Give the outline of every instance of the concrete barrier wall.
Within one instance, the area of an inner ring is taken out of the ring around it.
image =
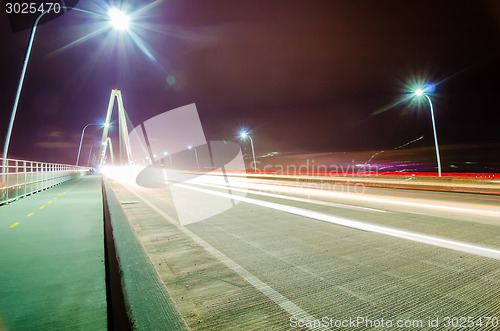
[[[149,258],[124,212],[121,205],[106,179],[103,179],[103,192],[105,208],[105,235],[108,241],[114,245],[108,252],[115,250],[117,266],[110,265],[108,269],[118,268],[117,272],[120,279],[110,279],[111,283],[120,282],[124,303],[125,310],[132,328],[136,330],[188,330],[186,325]],[[111,293],[111,298],[120,296],[115,287],[115,293]],[[115,314],[115,321],[121,312],[117,311],[112,314]],[[120,310],[120,307],[112,307],[113,310]],[[111,255],[109,261],[113,264]],[[123,322],[118,320],[114,323]],[[114,284],[110,284],[112,289]]]

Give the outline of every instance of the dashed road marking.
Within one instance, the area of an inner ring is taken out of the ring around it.
[[[59,197],[63,196],[61,195],[68,193],[66,192],[74,188],[77,185],[75,185],[68,190],[63,192],[64,193],[59,194]],[[19,223],[18,221],[10,226],[10,228],[13,228],[20,224]],[[57,197],[54,197],[53,200],[47,202],[47,204],[54,202],[52,201],[57,199]],[[33,212],[29,214],[28,213],[27,217],[34,215],[34,212]],[[46,206],[44,205],[38,208],[40,209],[40,210],[45,208]]]

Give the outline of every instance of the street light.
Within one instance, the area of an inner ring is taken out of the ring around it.
[[[126,30],[127,30],[129,25],[130,19],[126,14],[116,8],[111,8],[108,12],[108,17],[109,15],[111,25],[116,29],[121,31]]]
[[[192,145],[188,146],[188,149],[192,150],[190,149],[193,149],[194,150],[196,159],[197,167],[198,171],[200,169],[198,159],[196,148],[191,146]]]
[[[25,56],[25,58],[19,83],[15,98],[14,106],[13,107],[3,151],[4,167],[6,163],[8,150],[13,126],[14,121],[25,76],[28,62],[30,55],[33,43],[36,30],[39,22],[41,18],[51,10],[57,7],[52,6],[37,16],[33,25],[30,36]],[[129,20],[127,15],[115,8],[112,8],[108,13],[109,18],[111,23],[116,29],[123,30],[127,28]],[[76,8],[69,8],[65,6],[61,6],[61,8],[74,10],[82,12],[87,12]]]
[[[254,165],[254,171],[258,170],[257,169],[257,167],[255,155],[253,141],[252,137],[251,137],[246,129],[242,129],[241,131],[240,129],[240,138],[244,140],[245,140],[247,136],[250,140],[252,149]]]
[[[82,144],[85,130],[88,126],[96,126],[100,124],[90,123],[85,126],[82,131],[80,143],[78,153],[76,164],[76,166],[78,166],[79,160],[81,149]],[[105,122],[104,127],[109,127],[109,124]]]
[[[435,85],[430,83],[427,83],[422,90],[422,88],[419,88],[414,91],[415,96],[420,97],[425,96],[427,99],[429,103],[432,121],[435,145],[437,161],[438,169],[438,176],[441,177],[441,165],[438,144],[436,129],[434,114],[433,105],[431,100],[427,93],[432,93],[435,89]]]
[[[88,167],[90,164],[90,158],[92,153],[93,147],[100,145],[98,144],[93,144],[91,147],[90,151],[89,152],[87,164]]]
[[[170,159],[171,168],[173,168],[172,157],[168,152],[166,152],[162,153],[166,156],[168,155]]]

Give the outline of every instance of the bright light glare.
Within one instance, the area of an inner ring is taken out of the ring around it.
[[[127,184],[133,186],[137,186],[136,179],[138,174],[145,168],[142,166],[102,166],[101,169],[102,174],[107,177],[112,178],[122,183]]]
[[[108,15],[110,19],[111,24],[115,27],[114,28],[121,31],[125,30],[129,27],[129,23],[130,19],[129,18],[126,14],[119,10],[115,8],[111,8],[108,12]]]
[[[109,123],[106,123],[105,122],[104,127],[108,128],[109,127]]]
[[[191,144],[190,146],[189,144],[188,149],[190,149],[191,151],[192,147]]]
[[[430,94],[435,92],[436,90],[436,86],[435,84],[431,82],[428,82],[422,85],[420,84],[417,85],[421,87],[414,89],[414,95],[419,97],[425,94]]]
[[[246,138],[248,136],[248,132],[245,130],[241,130],[240,133],[240,137],[242,138]]]

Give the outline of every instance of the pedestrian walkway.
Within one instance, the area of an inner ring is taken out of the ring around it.
[[[60,184],[53,188],[0,207],[0,330],[107,330],[107,315],[103,221],[101,176],[86,176]]]

